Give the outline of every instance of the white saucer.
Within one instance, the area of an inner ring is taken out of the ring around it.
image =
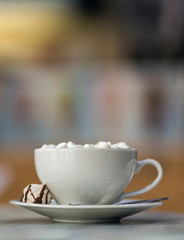
[[[113,204],[115,205],[57,205],[53,199],[49,205],[43,204],[32,204],[20,202],[19,200],[13,200],[9,203],[16,206],[24,208],[37,213],[48,217],[55,221],[60,222],[74,222],[78,223],[101,222],[118,222],[121,218],[129,216],[155,207],[161,206],[163,204],[161,202],[151,203],[126,204],[119,205]],[[133,200],[125,200],[128,202]]]

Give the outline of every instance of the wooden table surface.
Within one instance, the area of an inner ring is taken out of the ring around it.
[[[152,210],[143,212],[123,219],[118,223],[90,224],[61,223],[53,222],[48,218],[29,211],[27,210],[7,205],[0,205],[0,240],[7,240],[11,239],[15,240],[38,239],[42,240],[45,239],[66,239],[64,240],[71,239],[92,240],[101,239],[107,240],[112,239],[112,240],[127,239],[125,240],[134,239],[142,239],[140,240],[149,239],[153,240],[166,239],[168,240],[175,239],[173,240],[184,239],[184,214],[179,214],[166,212],[152,211]]]

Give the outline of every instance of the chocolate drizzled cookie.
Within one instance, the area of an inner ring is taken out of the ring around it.
[[[22,202],[30,203],[45,204],[49,204],[51,201],[52,196],[47,187],[46,184],[31,184],[27,186],[26,186],[23,191],[23,194],[20,200]]]

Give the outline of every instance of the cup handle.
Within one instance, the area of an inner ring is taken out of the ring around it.
[[[127,193],[123,193],[123,194],[120,198],[122,199],[131,197],[139,195],[149,191],[155,187],[161,180],[163,175],[162,167],[161,166],[156,160],[150,159],[145,159],[147,160],[137,161],[136,162],[135,171],[136,175],[141,170],[143,166],[148,165],[153,165],[157,170],[157,174],[158,172],[156,179],[150,184],[138,190],[129,192]]]

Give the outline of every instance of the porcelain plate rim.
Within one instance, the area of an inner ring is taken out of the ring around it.
[[[147,203],[141,203],[123,204],[116,204],[118,203],[113,204],[103,205],[72,205],[74,204],[68,205],[64,205],[58,204],[54,201],[56,200],[52,200],[50,204],[44,204],[26,203],[22,202],[19,200],[10,200],[9,203],[13,205],[20,206],[24,207],[23,206],[39,208],[51,208],[68,209],[72,209],[70,208],[77,209],[99,209],[120,208],[128,208],[135,207],[133,208],[146,207],[155,207],[160,206],[164,203],[161,202]],[[132,199],[126,199],[126,203],[128,201],[135,201]]]

